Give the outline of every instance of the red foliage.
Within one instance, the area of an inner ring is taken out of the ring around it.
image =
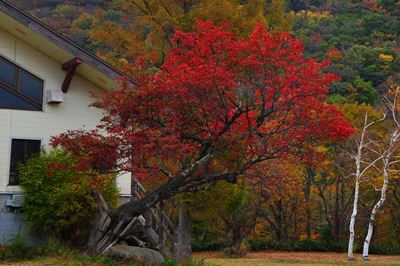
[[[379,4],[377,0],[363,0],[363,3],[366,8],[371,11],[381,11],[385,10],[383,8],[379,6]]]
[[[76,170],[94,169],[100,171],[106,171],[115,167],[118,159],[117,149],[118,143],[111,138],[102,135],[95,131],[73,130],[75,131],[69,131],[51,139],[51,143],[53,147],[61,146],[66,151],[79,158],[76,165]]]
[[[314,33],[312,36],[312,40],[315,42],[320,42],[322,38],[321,36],[322,35],[318,33]]]
[[[257,26],[247,41],[238,38],[225,27],[220,27],[208,22],[199,21],[193,33],[176,32],[173,38],[178,44],[178,48],[172,49],[161,69],[154,74],[147,61],[143,59],[134,66],[138,87],[123,86],[119,89],[99,95],[94,107],[101,108],[105,113],[98,130],[107,132],[107,137],[97,133],[69,132],[53,139],[53,144],[82,155],[87,162],[93,161],[108,166],[117,160],[119,168],[134,172],[137,177],[174,177],[207,154],[213,154],[213,160],[202,167],[201,173],[209,175],[231,171],[244,172],[262,161],[289,154],[310,143],[341,140],[353,133],[353,129],[337,108],[324,102],[328,92],[328,85],[338,78],[334,75],[322,73],[323,68],[329,63],[303,57],[303,42],[286,33],[268,33],[263,26]]]

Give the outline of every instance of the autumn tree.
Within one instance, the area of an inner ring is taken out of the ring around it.
[[[350,174],[354,177],[355,183],[354,194],[353,207],[350,222],[349,229],[349,233],[348,256],[349,260],[354,260],[353,250],[355,234],[355,226],[356,218],[358,214],[360,191],[360,184],[368,179],[369,176],[367,174],[370,170],[374,168],[376,163],[380,160],[380,156],[373,156],[373,159],[369,160],[365,158],[368,157],[369,151],[373,151],[374,141],[370,138],[369,134],[373,126],[378,123],[383,121],[385,118],[385,116],[380,119],[375,120],[371,120],[368,115],[367,112],[364,117],[364,121],[363,125],[360,129],[360,133],[358,135],[355,140],[355,153],[349,156],[354,160],[354,172]]]
[[[95,249],[95,253],[102,252],[118,240],[131,224],[132,218],[141,214],[156,203],[167,199],[179,193],[198,191],[219,180],[224,180],[235,183],[240,178],[245,178],[249,172],[262,162],[286,156],[311,143],[344,139],[353,133],[353,129],[337,108],[324,102],[328,92],[328,85],[337,77],[322,71],[329,63],[305,58],[301,41],[286,33],[269,34],[263,25],[258,25],[247,40],[236,37],[226,26],[216,26],[210,22],[198,21],[193,33],[177,31],[172,40],[179,43],[179,47],[171,50],[161,69],[157,72],[144,61],[135,65],[136,87],[125,83],[119,89],[99,95],[95,106],[105,113],[98,130],[108,133],[104,135],[95,132],[71,131],[54,138],[52,143],[78,156],[83,156],[82,167],[87,166],[131,172],[137,179],[158,178],[161,184],[138,201],[126,203],[114,210],[108,210]]]
[[[380,193],[378,201],[374,204],[370,214],[367,234],[364,242],[363,255],[364,260],[368,260],[369,248],[372,238],[376,217],[386,200],[389,183],[394,171],[396,173],[396,165],[400,162],[398,159],[398,149],[400,141],[400,124],[398,100],[400,88],[396,83],[389,90],[385,98],[386,111],[390,116],[390,120],[386,127],[387,135],[383,140],[374,141],[375,146],[375,150],[378,154],[381,161],[380,172],[383,178],[380,181],[376,188]]]
[[[303,187],[303,168],[297,157],[291,157],[284,160],[280,160],[279,162],[273,161],[263,164],[263,167],[258,167],[258,171],[263,172],[264,176],[259,180],[258,193],[262,199],[259,205],[259,215],[261,219],[265,220],[266,224],[265,228],[272,238],[278,241],[284,241],[297,240],[303,231],[302,227],[305,215],[305,205]]]
[[[270,1],[258,0],[249,1],[229,0],[157,0],[124,0],[118,1],[113,5],[114,9],[121,12],[130,19],[127,23],[115,23],[109,20],[103,19],[105,11],[99,13],[97,24],[92,30],[91,35],[93,42],[113,49],[98,50],[106,59],[116,63],[122,58],[129,60],[141,55],[145,55],[151,52],[156,53],[160,62],[165,61],[167,50],[176,45],[171,38],[176,28],[182,31],[191,31],[196,19],[209,20],[215,23],[229,23],[232,29],[238,36],[247,37],[257,23],[267,24],[269,31],[290,31],[295,14],[287,12],[284,0],[274,0]]]

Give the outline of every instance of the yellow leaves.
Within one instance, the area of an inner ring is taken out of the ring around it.
[[[309,21],[315,20],[313,21],[320,20],[324,20],[332,18],[332,15],[328,12],[327,11],[321,12],[316,12],[308,10],[304,10],[302,11],[297,13],[296,15],[298,16],[302,16],[306,17]]]
[[[394,59],[392,55],[387,55],[382,53],[380,54],[379,55],[379,59],[380,59],[386,62],[392,62]]]
[[[387,89],[386,90],[385,97],[388,99],[395,99],[396,95],[400,90],[400,85],[399,85],[394,77],[390,77],[386,82]],[[397,101],[398,102],[394,103],[395,107],[395,111],[396,111],[398,115],[400,111],[400,101],[397,96]]]
[[[119,58],[119,62],[123,65],[127,65],[128,63],[128,62],[125,58],[121,58],[120,60]]]
[[[258,222],[255,226],[254,231],[254,236],[257,237],[267,237],[265,227],[267,226],[267,222],[263,221]]]
[[[391,63],[393,62],[394,58],[392,55],[385,54],[381,53],[380,55],[379,53],[379,59],[383,61],[381,67],[386,71],[390,71],[391,67]]]
[[[317,146],[315,149],[315,151],[320,153],[324,153],[328,150],[327,147],[320,145],[321,146]]]
[[[392,178],[390,179],[400,179],[400,173],[396,171],[394,172],[392,172],[390,177]]]
[[[363,104],[353,103],[347,103],[345,104],[339,106],[339,107],[342,111],[347,119],[351,122],[353,126],[357,128],[361,128],[364,124],[365,114],[368,113],[368,120],[371,121],[377,120],[381,118],[382,118],[383,114],[381,110],[377,110],[372,106],[368,104],[362,103]]]
[[[368,122],[377,121],[383,118],[383,109],[373,108],[372,106],[364,104],[346,104],[344,113],[346,118],[351,122],[354,127],[360,130],[364,124],[366,113],[368,116]],[[393,122],[390,120],[384,120],[374,124],[369,128],[368,133],[369,137],[376,140],[384,140],[388,138],[387,127]]]
[[[267,13],[266,18],[268,30],[273,31],[290,31],[295,17],[294,12],[286,13],[285,8],[285,1],[279,0],[272,0],[268,7],[267,8]]]
[[[113,50],[103,54],[103,56],[107,58],[109,62],[115,63],[115,57],[127,56],[134,57],[145,54],[145,49],[144,43],[140,40],[142,39],[141,32],[133,29],[134,28],[125,28],[121,25],[118,25],[109,21],[98,21],[95,26],[90,32],[90,37],[97,43],[102,43],[114,48]]]
[[[199,18],[205,20],[211,20],[217,23],[221,22],[224,23],[229,23],[237,34],[241,36],[246,36],[254,27],[256,23],[265,23],[265,18],[263,14],[265,9],[264,2],[260,0],[248,1],[248,3],[242,4],[238,1],[232,0],[203,0],[191,10],[190,15],[194,20]]]
[[[368,183],[371,185],[375,188],[380,189],[382,186],[384,177],[379,173],[370,173],[370,175],[368,177]]]
[[[96,18],[92,15],[87,13],[84,13],[82,14],[72,22],[72,29],[76,31],[79,30],[88,31],[94,26],[96,22]]]
[[[67,17],[73,12],[73,8],[72,6],[67,4],[62,4],[64,5],[58,5],[54,11],[55,14],[60,16],[61,17]]]
[[[162,63],[165,58],[165,51],[175,45],[170,42],[170,38],[176,29],[184,31],[191,31],[196,19],[210,20],[216,23],[229,23],[234,32],[241,37],[247,36],[258,22],[266,25],[270,31],[290,31],[295,17],[294,13],[286,13],[285,0],[269,0],[267,5],[265,0],[242,1],[238,0],[194,0],[190,1],[172,0],[122,0],[115,3],[113,7],[132,19],[129,23],[119,24],[103,19],[105,15],[100,13],[96,15],[96,26],[91,30],[90,37],[101,46],[113,47],[112,51],[101,51],[102,55],[109,58],[108,62],[117,63],[117,58],[124,57],[129,61],[139,55],[145,55],[151,52],[155,52]]]
[[[248,193],[245,188],[239,185],[233,184],[223,181],[218,181],[215,186],[209,190],[192,193],[184,194],[178,197],[182,200],[186,201],[189,205],[191,209],[192,216],[196,219],[201,219],[205,220],[214,218],[215,216],[226,217],[230,215],[231,213],[244,204]]]
[[[318,239],[319,235],[320,234],[315,233],[311,233],[310,237],[312,237],[310,238],[314,240]],[[303,240],[307,239],[307,235],[305,234],[303,234],[299,236],[299,240]]]
[[[119,64],[121,68],[127,66],[128,64],[128,60],[124,58],[120,58],[118,61]]]

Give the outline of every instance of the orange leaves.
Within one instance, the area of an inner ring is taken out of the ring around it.
[[[329,48],[327,52],[327,55],[328,59],[332,60],[341,58],[343,56],[342,52],[340,52],[337,48],[333,47],[334,48]]]
[[[363,0],[363,2],[364,6],[368,8],[371,11],[381,11],[385,10],[383,8],[379,6],[379,4],[377,0]]]

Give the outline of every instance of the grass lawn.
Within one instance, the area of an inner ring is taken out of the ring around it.
[[[361,255],[356,255],[356,261],[351,262],[347,261],[347,254],[339,253],[296,252],[255,252],[249,253],[245,258],[226,258],[223,254],[215,252],[203,252],[194,254],[195,261],[203,261],[205,266],[265,266],[288,265],[304,266],[309,265],[374,265],[400,265],[400,256],[371,255],[369,263],[362,261]],[[109,266],[124,265],[128,266],[134,264],[126,263],[117,263],[105,257],[103,257],[93,259],[84,255],[72,254],[66,254],[63,256],[59,256],[40,258],[28,261],[14,262],[0,262],[0,265],[25,266],[51,266],[55,265],[74,266]]]
[[[370,261],[366,262],[363,261],[361,255],[356,254],[356,261],[349,262],[347,259],[347,255],[342,253],[328,253],[306,252],[272,252],[254,252],[250,253],[245,257],[232,259],[224,257],[222,254],[213,252],[196,253],[194,258],[204,261],[206,265],[225,266],[261,266],[289,265],[342,265],[400,265],[400,256],[394,256],[372,255],[370,257]]]
[[[0,266],[10,265],[15,266],[56,266],[60,265],[65,266],[117,266],[121,265],[128,266],[135,265],[132,263],[117,263],[116,261],[112,260],[107,257],[100,257],[92,258],[88,256],[82,254],[76,253],[66,253],[66,254],[58,256],[41,257],[34,259],[30,260],[14,261],[0,261]]]

